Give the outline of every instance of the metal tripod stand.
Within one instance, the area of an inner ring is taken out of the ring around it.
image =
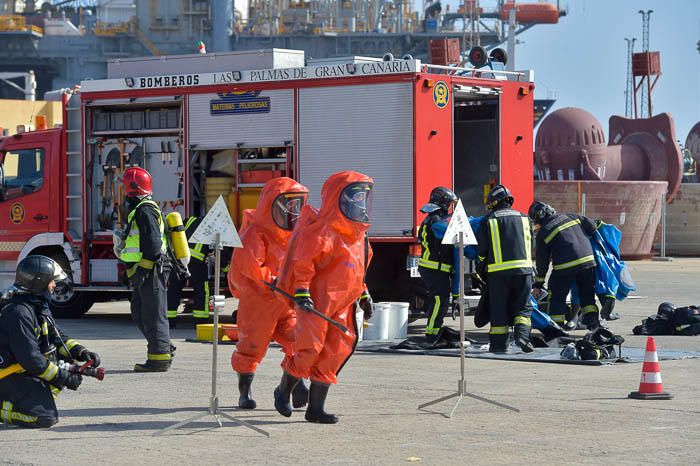
[[[210,415],[214,417],[220,428],[224,428],[220,417],[221,417],[248,428],[268,437],[271,435],[268,432],[240,419],[220,411],[217,390],[217,363],[219,310],[219,306],[215,302],[214,309],[214,324],[212,338],[213,342],[212,365],[212,385],[209,406],[207,410],[190,418],[167,427],[153,434],[155,436],[161,435],[169,431],[177,429]],[[212,247],[215,248],[215,278],[214,287],[216,296],[220,296],[220,274],[221,258],[220,256],[222,247],[220,237],[220,233],[217,232]]]
[[[456,392],[451,394],[417,406],[419,410],[432,405],[457,397],[456,403],[447,417],[451,418],[462,400],[465,396],[509,410],[516,412],[520,412],[520,410],[509,405],[498,402],[470,393],[466,391],[465,366],[465,356],[464,333],[465,328],[464,319],[464,241],[463,232],[459,232],[457,245],[459,253],[459,294],[460,298],[459,303],[460,325],[460,364],[461,376],[458,382],[458,388]]]

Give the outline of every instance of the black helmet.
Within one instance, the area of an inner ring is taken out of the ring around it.
[[[530,207],[528,212],[528,216],[532,219],[534,223],[538,224],[542,224],[546,218],[551,216],[556,215],[556,210],[550,205],[540,201],[535,201]]]
[[[509,207],[514,203],[514,199],[511,193],[508,188],[502,185],[498,184],[493,187],[489,193],[487,197],[487,209],[492,210],[505,204]]]
[[[459,200],[453,191],[445,187],[436,187],[431,191],[429,203],[424,205],[420,210],[424,213],[431,213],[441,209],[449,212],[449,208]]]
[[[48,285],[53,281],[61,281],[67,278],[66,274],[58,263],[49,257],[38,255],[33,255],[25,258],[17,265],[16,276],[14,285],[19,289],[37,295],[42,295],[48,291]]]
[[[669,319],[673,319],[676,309],[675,305],[669,302],[664,302],[659,305],[657,312],[658,315],[663,316]]]

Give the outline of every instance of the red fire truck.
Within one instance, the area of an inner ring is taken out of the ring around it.
[[[326,60],[306,60],[302,51],[274,50],[119,60],[108,63],[108,79],[83,81],[79,87],[49,93],[47,97],[64,101],[63,127],[6,136],[0,143],[0,271],[4,286],[10,285],[17,261],[33,253],[54,257],[71,274],[71,283],[54,296],[53,311],[60,317],[79,317],[97,300],[111,299],[129,292],[120,282],[120,265],[112,251],[112,231],[124,227],[123,195],[118,178],[128,166],[143,166],[153,174],[155,199],[165,211],[178,210],[184,215],[203,215],[219,194],[224,194],[235,223],[240,224],[242,209],[254,207],[261,187],[267,179],[282,175],[293,177],[311,189],[310,202],[318,207],[322,183],[332,173],[350,168],[367,174],[375,179],[370,236],[376,256],[368,273],[368,283],[376,299],[404,301],[415,292],[416,232],[424,216],[419,211],[434,186],[450,186],[461,198],[469,215],[483,215],[485,193],[493,183],[505,183],[514,193],[518,210],[526,210],[533,197],[533,78],[531,72],[499,72],[428,65],[412,59],[350,57]]]

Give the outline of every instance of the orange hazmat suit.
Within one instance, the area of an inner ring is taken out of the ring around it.
[[[347,327],[349,332],[343,333],[315,315],[302,310],[297,310],[296,338],[293,355],[283,361],[282,366],[286,373],[298,378],[310,378],[313,383],[332,384],[337,383],[337,374],[353,352],[357,342],[356,302],[366,291],[364,280],[367,267],[372,257],[372,251],[366,236],[369,226],[369,208],[364,206],[355,212],[351,202],[354,191],[362,201],[368,200],[373,181],[370,177],[353,171],[345,171],[331,175],[322,187],[322,205],[319,213],[315,213],[309,205],[303,209],[302,216],[293,235],[283,263],[278,286],[296,297],[311,297],[316,309]]]
[[[274,340],[280,344],[287,358],[291,356],[296,316],[292,303],[279,300],[263,282],[271,282],[277,278],[279,268],[301,208],[306,202],[309,190],[290,178],[280,177],[268,181],[263,188],[255,211],[245,211],[246,220],[240,234],[243,247],[234,250],[230,269],[227,276],[230,290],[239,300],[237,319],[239,340],[231,360],[233,369],[240,373],[253,373],[265,355],[270,341]]]

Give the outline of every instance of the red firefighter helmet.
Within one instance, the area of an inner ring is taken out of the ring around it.
[[[130,197],[134,197],[148,195],[152,195],[152,179],[150,173],[146,170],[139,167],[130,167],[124,172],[123,181],[126,195]]]

